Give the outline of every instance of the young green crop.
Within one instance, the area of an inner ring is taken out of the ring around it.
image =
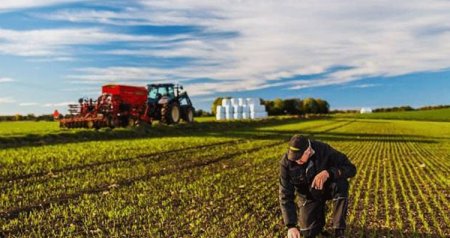
[[[153,135],[127,129],[114,132],[115,140],[108,140],[110,132],[81,130],[86,139],[76,143],[73,139],[58,143],[51,140],[45,132],[40,132],[49,145],[37,146],[33,140],[14,146],[8,135],[3,136],[9,144],[0,151],[0,186],[2,190],[0,197],[0,230],[8,237],[261,237],[284,237],[286,233],[278,203],[278,163],[287,146],[286,142],[292,134],[303,133],[328,143],[348,156],[357,167],[357,175],[349,181],[351,185],[347,237],[450,237],[449,222],[450,159],[450,123],[406,121],[343,119],[309,120],[287,119],[270,119],[256,122],[213,122],[208,120],[191,126],[156,128]],[[65,132],[56,138],[64,138]]]

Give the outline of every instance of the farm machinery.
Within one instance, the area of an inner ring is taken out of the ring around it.
[[[97,128],[108,127],[112,128],[117,127],[136,126],[144,123],[151,124],[153,120],[158,120],[164,124],[177,124],[181,119],[189,123],[193,122],[194,118],[194,108],[186,91],[182,92],[183,88],[182,86],[171,84],[151,84],[146,87],[142,87],[122,85],[106,85],[102,86],[102,93],[96,100],[84,98],[79,99],[78,104],[73,104],[69,105],[70,116],[60,120],[60,127],[65,128]]]

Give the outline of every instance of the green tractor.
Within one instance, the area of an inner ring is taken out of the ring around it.
[[[189,97],[186,91],[182,92],[180,91],[184,89],[181,85],[167,84],[148,84],[148,110],[151,110],[147,113],[154,119],[158,120],[162,123],[167,124],[177,124],[181,119],[189,123],[194,122],[194,112],[195,110]]]

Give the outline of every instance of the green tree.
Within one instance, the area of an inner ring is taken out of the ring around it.
[[[275,115],[273,110],[274,106],[274,102],[270,100],[263,100],[263,104],[264,104],[269,115]]]
[[[329,107],[330,107],[328,102],[325,100],[319,98],[315,100],[317,101],[316,102],[318,106],[318,113],[325,113],[323,114],[329,113]]]
[[[303,100],[302,107],[304,112],[307,113],[311,113],[315,114],[318,113],[319,107],[317,101],[313,98],[310,97]]]
[[[25,116],[26,120],[36,120],[36,116],[32,113],[28,114],[27,114],[26,118]]]
[[[278,98],[276,98],[273,102],[273,115],[279,115],[284,114],[284,101],[282,99]]]
[[[14,119],[16,121],[21,121],[23,117],[21,117],[23,116],[19,114],[15,114]]]
[[[302,101],[299,99],[294,98],[292,99],[288,99],[284,100],[284,108],[283,112],[287,114],[294,115],[298,115],[302,113],[302,104],[301,106]]]
[[[223,97],[217,97],[214,101],[211,107],[211,111],[213,115],[216,115],[216,110],[217,106],[221,105]]]

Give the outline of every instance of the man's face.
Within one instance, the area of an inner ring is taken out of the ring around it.
[[[301,155],[300,159],[296,160],[295,162],[300,165],[301,165],[305,164],[312,155],[312,151],[311,147],[308,147],[304,152],[302,156]]]
[[[310,141],[308,140],[309,145],[307,149],[305,150],[300,158],[294,161],[295,162],[300,165],[302,165],[306,163],[310,157],[314,154],[314,150],[312,149]]]

